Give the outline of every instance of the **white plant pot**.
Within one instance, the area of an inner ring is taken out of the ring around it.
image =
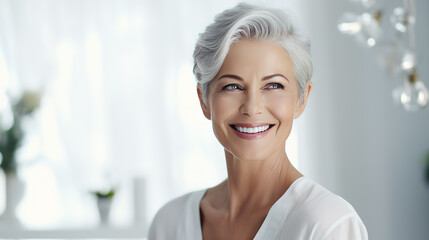
[[[112,198],[104,198],[98,197],[97,200],[97,205],[100,217],[100,220],[102,224],[104,224],[108,223],[109,215],[112,203]]]
[[[13,223],[19,223],[16,213],[16,210],[23,198],[25,191],[25,184],[16,174],[6,173],[5,176],[5,192],[6,198],[5,205],[5,209],[0,218],[1,219]]]

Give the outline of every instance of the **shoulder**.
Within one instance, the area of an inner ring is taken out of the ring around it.
[[[194,210],[195,204],[198,204],[199,199],[203,195],[205,190],[201,190],[194,192],[188,193],[172,200],[168,202],[158,211],[153,220],[149,229],[149,239],[172,239],[172,236],[176,236],[177,232],[179,228],[179,224],[185,222],[188,214],[189,216]]]
[[[331,218],[336,219],[356,212],[350,203],[349,203],[341,197],[331,192],[322,186],[315,182],[307,178],[303,179],[297,188],[299,188],[297,192],[295,197],[297,201],[295,205],[297,211],[304,215],[310,219],[318,220],[322,219],[324,220],[328,220]]]
[[[293,208],[288,217],[288,221],[292,221],[296,224],[302,225],[302,229],[308,230],[307,235],[308,239],[368,239],[366,238],[353,238],[349,237],[341,238],[328,238],[331,236],[338,234],[342,231],[347,234],[364,235],[366,234],[366,230],[359,216],[351,204],[341,197],[331,192],[317,183],[307,178],[304,178],[297,183],[292,190]]]

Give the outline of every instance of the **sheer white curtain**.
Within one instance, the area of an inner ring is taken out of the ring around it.
[[[95,224],[97,220],[96,205],[88,191],[113,186],[119,189],[112,210],[112,220],[118,224],[128,224],[132,218],[132,178],[145,177],[147,184],[147,221],[151,218],[159,207],[171,198],[189,191],[212,186],[226,177],[223,151],[212,133],[210,122],[203,117],[198,103],[192,69],[192,51],[198,35],[218,12],[235,5],[237,1],[199,1],[195,0],[179,1],[164,0],[158,1],[117,0],[93,1],[76,0],[72,1],[24,1],[0,0],[0,79],[12,95],[22,88],[41,89],[44,95],[42,106],[29,130],[29,138],[20,156],[32,164],[23,165],[20,173],[27,183],[26,196],[19,210],[19,216],[25,224],[36,227]],[[271,5],[292,8],[295,4],[270,1]]]

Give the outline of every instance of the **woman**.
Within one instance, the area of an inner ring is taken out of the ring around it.
[[[325,239],[367,239],[366,229],[358,215],[350,204],[303,175],[292,166],[285,151],[285,142],[291,131],[293,120],[299,117],[304,110],[311,88],[312,63],[309,54],[309,45],[307,41],[296,34],[294,27],[285,13],[279,10],[245,4],[240,4],[217,16],[214,23],[208,26],[197,42],[194,54],[194,73],[198,82],[197,91],[204,116],[211,121],[215,135],[224,148],[228,173],[228,179],[212,188],[187,194],[168,203],[157,213],[149,232],[149,239],[288,239],[292,240]]]

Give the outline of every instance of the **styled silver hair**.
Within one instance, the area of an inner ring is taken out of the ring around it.
[[[310,53],[310,44],[308,40],[297,33],[294,26],[291,21],[290,17],[282,10],[256,6],[244,3],[241,3],[233,8],[226,10],[215,17],[214,23],[210,24],[200,36],[196,44],[193,56],[194,60],[193,72],[200,86],[204,103],[206,103],[211,80],[214,78],[219,71],[225,59],[232,44],[242,39],[257,39],[271,40],[279,45],[289,54],[294,66],[294,73],[299,89],[300,100],[302,101],[307,82],[311,79],[313,68]]]

